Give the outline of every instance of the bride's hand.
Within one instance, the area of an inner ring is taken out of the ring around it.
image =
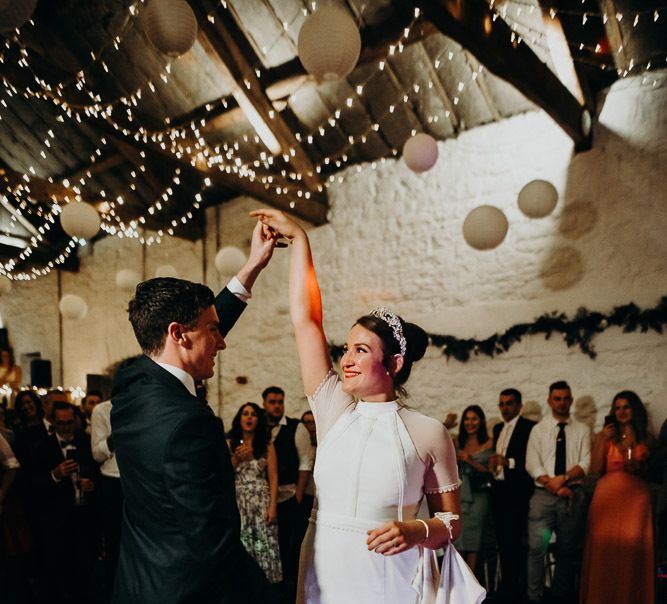
[[[262,209],[251,211],[250,216],[254,217],[274,231],[277,236],[283,236],[291,240],[298,235],[304,230],[295,222],[281,211],[270,208],[262,208]]]
[[[368,536],[367,543],[368,550],[385,555],[393,555],[403,552],[424,541],[424,529],[422,524],[417,521],[409,521],[405,522],[395,521],[390,521],[373,530],[367,532]]]

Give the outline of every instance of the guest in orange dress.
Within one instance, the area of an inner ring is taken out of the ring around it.
[[[588,514],[588,525],[583,559],[580,604],[626,604],[630,602],[653,604],[655,596],[654,573],[654,542],[651,500],[648,484],[644,479],[649,455],[649,439],[646,409],[637,394],[631,391],[621,391],[614,397],[610,415],[605,420],[605,426],[595,438],[593,446],[591,472],[602,475],[597,484]]]

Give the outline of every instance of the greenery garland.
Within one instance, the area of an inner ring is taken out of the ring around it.
[[[592,312],[580,307],[573,319],[568,318],[566,314],[554,311],[540,316],[531,323],[521,323],[513,326],[501,334],[497,333],[483,340],[471,338],[461,339],[450,335],[428,334],[431,345],[442,348],[443,354],[466,363],[472,354],[492,357],[505,352],[527,335],[545,334],[545,339],[549,339],[553,333],[560,333],[568,347],[576,346],[593,360],[597,355],[592,343],[594,336],[612,327],[620,327],[627,333],[639,330],[644,333],[650,330],[663,334],[663,327],[667,322],[667,296],[664,296],[654,308],[642,310],[633,303],[613,308],[612,312],[606,315],[600,312]],[[338,361],[343,355],[343,346],[330,344],[330,350],[333,360]]]

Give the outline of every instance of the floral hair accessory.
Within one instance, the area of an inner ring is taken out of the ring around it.
[[[400,355],[405,356],[407,348],[407,342],[403,332],[402,324],[398,316],[390,310],[382,306],[373,308],[369,313],[369,316],[378,318],[387,323],[392,330],[394,338],[398,343],[400,348]]]

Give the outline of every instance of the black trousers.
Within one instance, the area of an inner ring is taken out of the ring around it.
[[[501,569],[501,579],[498,595],[506,602],[518,602],[523,595],[526,572],[526,557],[525,540],[527,525],[529,498],[518,496],[506,485],[495,484],[491,496],[491,502]]]
[[[102,516],[102,526],[105,548],[105,578],[107,587],[110,591],[113,586],[119,554],[121,526],[122,522],[123,498],[120,479],[101,475],[99,483],[99,498]]]
[[[305,533],[302,506],[297,501],[295,496],[277,505],[279,542],[280,553],[284,582],[287,596],[291,598],[296,591],[301,543]]]

